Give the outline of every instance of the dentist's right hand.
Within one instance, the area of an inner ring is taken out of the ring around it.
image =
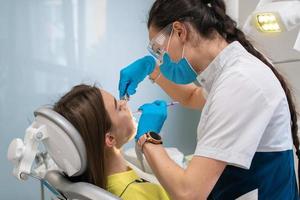
[[[167,103],[161,100],[157,100],[152,103],[145,104],[140,107],[139,109],[142,113],[142,114],[139,120],[138,126],[137,133],[135,137],[136,141],[143,135],[150,131],[152,131],[158,134],[159,134],[164,123],[167,117]]]
[[[126,95],[126,94],[131,95],[135,94],[139,83],[144,80],[145,77],[153,72],[154,69],[156,64],[155,60],[151,55],[150,57],[149,55],[144,57],[137,60],[121,70],[120,72],[119,89],[119,93],[120,99]]]

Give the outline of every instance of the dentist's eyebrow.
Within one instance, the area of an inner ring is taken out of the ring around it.
[[[114,99],[115,109],[117,109],[117,102],[115,98]]]

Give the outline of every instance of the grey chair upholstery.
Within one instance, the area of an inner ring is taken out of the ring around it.
[[[52,108],[46,107],[42,107],[35,111],[36,122],[42,125],[47,125],[47,131],[49,138],[43,143],[47,150],[50,156],[55,162],[61,171],[69,176],[79,176],[85,171],[87,163],[87,159],[85,145],[79,133],[71,123],[61,115],[53,110]],[[50,170],[46,172],[46,173],[43,179],[44,184],[60,199],[60,195],[55,193],[58,191],[65,199],[72,200],[115,200],[119,198],[101,188],[91,184],[83,182],[72,182],[63,174],[58,171]],[[79,163],[74,161],[75,156],[77,156]],[[68,151],[66,151],[65,146],[68,146]],[[68,165],[64,164],[68,163]]]
[[[101,188],[91,184],[83,182],[72,182],[67,179],[64,175],[57,171],[49,171],[44,178],[45,181],[57,190],[60,194],[68,200],[116,200],[121,199],[116,196]],[[58,199],[59,197],[61,195],[58,195]]]

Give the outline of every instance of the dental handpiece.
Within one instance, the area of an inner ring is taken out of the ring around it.
[[[168,102],[167,107],[173,106],[179,104],[179,102],[175,101],[169,103]],[[142,114],[142,111],[141,110],[137,110],[131,113],[134,115],[138,115]]]

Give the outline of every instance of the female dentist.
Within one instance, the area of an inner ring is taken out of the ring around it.
[[[183,169],[176,165],[169,157],[161,144],[159,133],[167,115],[166,102],[159,101],[141,106],[142,114],[139,123],[136,139],[146,158],[158,179],[173,199],[187,200],[200,199],[235,199],[250,192],[259,199],[298,199],[298,192],[294,167],[293,142],[299,155],[299,141],[297,135],[297,116],[290,91],[283,78],[266,58],[254,48],[237,27],[235,22],[225,13],[225,3],[221,0],[156,0],[149,13],[148,25],[151,51],[154,56],[161,61],[157,66],[152,56],[146,56],[138,60],[121,70],[119,86],[120,97],[134,94],[138,85],[147,75],[163,89],[172,98],[187,107],[197,109],[202,111],[201,117],[198,128],[198,139],[195,153],[187,169]],[[202,87],[193,84],[197,77]]]

